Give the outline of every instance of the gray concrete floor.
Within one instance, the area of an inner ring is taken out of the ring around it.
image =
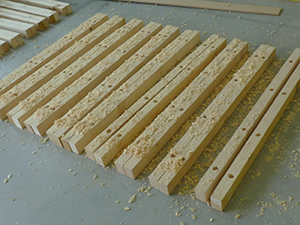
[[[154,189],[150,190],[151,195],[137,191],[140,187],[149,185],[147,178],[140,178],[135,181],[117,173],[113,167],[103,168],[81,155],[76,155],[56,146],[50,142],[42,144],[39,137],[33,135],[26,130],[21,130],[8,123],[0,122],[0,224],[6,225],[79,224],[103,224],[107,225],[158,224],[208,224],[211,219],[213,224],[299,224],[300,168],[298,164],[300,136],[298,132],[300,124],[299,118],[300,114],[299,105],[300,93],[297,94],[282,118],[223,213],[212,209],[202,202],[195,200],[188,194],[180,195],[180,189],[186,184],[181,184],[171,196],[167,196]],[[300,3],[275,0],[230,1],[251,4],[260,4],[283,7],[280,17],[271,16],[171,7],[129,4],[107,1],[91,1],[69,0],[74,11],[72,15],[61,17],[61,21],[28,41],[22,46],[11,51],[0,59],[0,79],[24,63],[36,54],[97,12],[105,13],[111,16],[115,14],[125,17],[127,21],[134,17],[141,19],[146,23],[152,21],[179,26],[181,30],[192,29],[201,31],[201,37],[203,41],[212,34],[220,34],[230,41],[234,38],[240,38],[251,43],[252,51],[260,44],[270,44],[277,48],[277,58],[286,59],[294,48],[300,47]],[[137,195],[136,202],[129,204],[128,200],[133,194]],[[10,173],[11,177],[7,183],[2,182]],[[131,208],[130,212],[122,209],[126,206]],[[199,163],[203,161],[205,156],[200,156]],[[195,212],[190,211],[189,207],[196,208]],[[178,210],[182,216],[174,215]],[[242,215],[239,219],[234,218],[238,214]],[[193,220],[192,215],[198,217]]]

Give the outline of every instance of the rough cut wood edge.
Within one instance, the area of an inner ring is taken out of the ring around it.
[[[99,27],[93,32],[88,34],[88,35],[77,42],[65,51],[60,54],[50,61],[45,65],[9,90],[7,92],[0,96],[0,117],[1,119],[5,118],[7,112],[8,112],[13,108],[21,101],[25,99],[39,88],[45,83],[52,79],[52,78],[81,57],[80,59],[84,61],[83,55],[91,49],[98,43],[104,39],[118,28],[122,26],[125,22],[124,18],[118,16],[114,16]],[[72,75],[72,69],[67,75]]]
[[[173,66],[186,54],[199,42],[200,38],[199,32],[186,30],[177,38],[150,61],[138,72],[128,80],[118,89],[90,113],[90,114],[76,125],[80,127],[82,123],[84,126],[89,125],[89,129],[84,134],[80,134],[76,131],[77,127],[75,126],[69,131],[69,135],[66,135],[65,139],[74,152],[81,153],[86,145],[92,140],[121,114],[128,108],[142,95],[152,86]],[[111,104],[109,101],[117,96],[123,96],[118,104]],[[99,118],[98,115],[102,115],[105,110],[105,116],[91,124],[90,117],[94,117]],[[150,68],[149,72],[144,72],[145,68]],[[185,35],[189,33],[189,36]]]
[[[4,54],[5,53],[10,50],[8,43],[2,40],[0,40],[0,55]]]
[[[127,176],[134,179],[140,173],[172,136],[188,118],[199,106],[211,92],[216,85],[220,82],[248,50],[248,44],[237,39],[234,39],[228,46],[196,77],[155,119],[134,141],[134,142],[127,147],[119,158],[115,162],[118,172],[122,173]],[[185,102],[186,104],[191,103],[189,107],[180,107]],[[139,153],[137,155],[137,148]]]
[[[67,49],[72,45],[78,40],[79,40],[92,31],[108,20],[108,15],[98,13],[85,22],[83,23],[63,37],[37,55],[27,62],[1,80],[0,81],[0,96],[6,92],[15,85],[25,79],[31,74],[36,71],[58,55]]]
[[[123,1],[127,2],[146,3],[160,5],[167,5],[174,6],[187,7],[217,10],[235,12],[253,13],[255,14],[274,15],[276,16],[280,15],[281,9],[280,7],[275,7],[263,6],[253,5],[239,4],[231,3],[215,2],[211,1],[191,0],[183,0],[185,1],[179,0],[134,0],[120,0]]]
[[[149,177],[151,183],[162,192],[169,195],[192,166],[209,143],[221,128],[227,119],[232,113],[266,68],[275,56],[275,48],[265,45],[261,45],[253,54],[238,72],[234,74],[233,78],[229,82],[202,114],[201,114],[179,142],[171,150],[154,171],[152,176]]]
[[[42,108],[49,106],[52,108],[56,101],[60,103],[56,106],[56,110],[52,110],[52,113],[43,118],[38,118],[34,124],[31,124],[34,130],[38,130],[41,135],[53,125],[55,119],[62,117],[71,108],[79,102],[83,98],[110,74],[149,40],[153,36],[162,29],[162,25],[157,23],[149,23],[148,25],[141,29],[143,22],[139,20],[139,24],[128,24],[132,29],[122,36],[118,42],[115,42],[114,46],[120,46],[108,55],[106,52],[102,55],[104,59],[92,68],[77,80],[60,93]],[[97,56],[97,60],[101,59]],[[49,101],[51,98],[48,98]]]
[[[223,211],[232,196],[249,169],[265,143],[274,128],[278,122],[292,99],[297,91],[299,87],[300,73],[300,66],[299,64],[293,73],[272,104],[254,131],[245,144],[242,149],[233,162],[216,188],[211,196],[211,206],[216,209]]]
[[[23,37],[29,38],[37,34],[37,30],[35,26],[35,25],[30,24],[18,21],[2,18],[0,18],[0,28],[20,33]]]
[[[2,7],[11,9],[23,12],[30,13],[36,15],[47,17],[47,18],[50,23],[54,23],[59,21],[60,19],[58,13],[55,11],[50,10],[24,4],[20,3],[13,2],[9,1],[2,1],[4,2],[0,2],[0,6]]]
[[[102,82],[82,100],[79,102],[62,117],[55,121],[54,125],[46,132],[50,140],[61,147],[63,146],[60,139],[78,122],[83,118],[106,98],[114,91],[118,88],[157,54],[158,54],[161,49],[165,47],[178,36],[180,32],[178,28],[173,26],[168,25],[148,42],[131,57],[125,62]],[[88,101],[92,104],[90,106],[83,103]]]
[[[105,166],[124,148],[145,128],[147,124],[151,122],[185,87],[213,60],[215,56],[219,54],[226,45],[226,39],[214,35],[206,41],[195,50],[184,60],[161,80],[140,98],[137,102],[132,105],[128,111],[135,106],[138,101],[145,101],[143,108],[136,112],[132,110],[134,112],[131,119],[127,122],[123,120],[123,126],[111,137],[104,143],[97,148],[93,150],[98,164]],[[106,134],[103,131],[103,136]]]
[[[230,139],[201,179],[195,188],[195,192],[196,198],[206,203],[210,204],[210,197],[213,191],[218,184],[237,155],[259,122],[274,100],[277,95],[284,85],[300,61],[300,49],[295,49],[291,55],[274,78],[272,82],[268,86],[257,102],[248,114]]]
[[[0,39],[6,41],[9,45],[10,47],[15,48],[23,43],[23,40],[20,34],[15,32],[2,29],[0,29]]]

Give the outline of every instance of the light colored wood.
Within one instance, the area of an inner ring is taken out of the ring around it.
[[[15,32],[2,29],[0,29],[0,39],[6,41],[9,45],[10,47],[15,48],[23,43],[23,40],[20,34]]]
[[[254,131],[245,144],[242,149],[233,162],[218,185],[214,191],[211,196],[211,205],[212,207],[221,211],[223,210],[229,201],[234,192],[244,177],[265,143],[272,131],[283,114],[283,113],[292,99],[296,92],[299,87],[300,75],[300,66],[299,64],[276,98]]]
[[[179,128],[188,118],[193,113],[212,91],[215,86],[220,82],[247,51],[248,47],[247,43],[239,40],[235,39],[195,78],[155,119],[124,151],[124,152],[115,162],[118,172],[119,172],[134,179],[153,158]],[[190,107],[182,107],[183,104],[187,104],[190,103]]]
[[[15,10],[32,14],[46,17],[50,23],[54,23],[60,21],[58,13],[55,11],[50,10],[24,4],[10,1],[3,1],[1,2],[0,3],[0,7],[11,9]]]
[[[132,55],[149,40],[153,36],[162,29],[162,25],[157,23],[151,23],[141,29],[143,22],[139,20],[133,20],[121,28],[124,30],[118,32],[116,38],[110,37],[107,39],[107,43],[101,43],[102,45],[113,46],[117,47],[112,53],[108,55],[108,51],[109,47],[95,50],[100,55],[96,57],[97,61],[102,60],[74,82],[63,90],[56,96],[57,91],[55,90],[62,79],[60,78],[54,80],[49,85],[51,88],[38,103],[31,108],[30,111],[35,111],[35,109],[41,105],[44,105],[44,106],[37,110],[31,121],[35,122],[29,125],[35,130],[38,130],[40,135],[43,135],[53,124],[55,120],[63,116],[71,108],[75,105],[100,83],[129,57]],[[82,68],[78,67],[80,73],[85,71]],[[40,112],[44,113],[40,116],[36,114]],[[39,94],[33,99],[40,98]],[[50,101],[45,105],[44,104],[46,101]],[[91,104],[88,101],[84,104]],[[46,117],[42,115],[46,113]]]
[[[30,5],[36,6],[49,9],[55,10],[61,15],[65,16],[73,12],[72,11],[70,4],[68,3],[56,1],[46,0],[11,0],[15,2],[24,3]]]
[[[274,100],[277,95],[280,91],[300,61],[300,49],[295,49],[277,74],[248,114],[230,139],[201,179],[195,188],[195,192],[196,198],[204,202],[210,203],[210,197],[213,191],[218,184],[237,155],[259,122]]]
[[[78,123],[68,132],[64,138],[67,141],[73,152],[81,153],[86,145],[92,140],[127,109],[141,96],[149,89],[173,66],[199,42],[200,38],[199,32],[187,30],[177,38],[150,61],[140,70],[130,78],[107,98],[83,119]]]
[[[58,119],[50,129],[46,132],[51,141],[58,145],[62,147],[61,141],[61,137],[67,133],[71,128],[106,98],[114,91],[118,88],[135,73],[141,68],[157,54],[159,53],[159,51],[176,38],[180,33],[178,28],[173,26],[168,25],[148,42],[132,56],[127,60],[117,69],[83,99],[80,101],[61,118]],[[87,101],[90,104],[86,104]]]
[[[35,26],[31,24],[26,23],[12,20],[3,18],[0,18],[0,28],[20,33],[23,37],[29,38],[37,34],[37,30]]]
[[[0,81],[0,96],[33,73],[43,66],[58,55],[67,49],[77,41],[84,37],[102,24],[108,20],[108,16],[104,14],[99,13],[83,23],[53,44],[34,57],[26,63],[21,66],[17,69],[2,79]]]
[[[267,45],[261,45],[253,54],[242,67],[233,77],[213,101],[206,109],[196,120],[182,138],[170,151],[157,167],[149,178],[151,183],[162,192],[169,195],[192,166],[206,147],[221,128],[227,119],[233,112],[272,60],[275,56],[275,48]]]
[[[46,18],[38,16],[35,16],[27,13],[24,13],[12,10],[2,8],[0,8],[0,17],[3,18],[14,20],[31,24],[34,24],[37,30],[41,31],[45,29],[49,24]],[[11,13],[11,11],[15,12],[13,13]],[[47,26],[44,25],[46,24]],[[25,14],[25,16],[23,15]]]
[[[144,101],[144,107],[137,112],[133,110],[132,118],[127,122],[123,120],[123,126],[117,131],[104,143],[93,150],[98,164],[105,166],[124,148],[147,126],[157,115],[163,109],[199,74],[214,58],[215,56],[219,54],[226,45],[226,40],[216,35],[213,35],[193,52],[184,60],[161,80],[147,92],[135,103],[127,110],[129,111],[137,105],[139,105],[139,101]],[[106,131],[104,131],[102,136],[105,136]],[[102,137],[97,137],[100,139],[105,139]],[[95,145],[91,141],[90,145]],[[119,116],[118,120],[122,118]],[[106,130],[111,128],[108,127]],[[85,149],[87,150],[88,145]]]
[[[109,20],[96,29],[95,31],[90,33],[79,41],[75,43],[69,48],[65,51],[60,54],[50,61],[38,70],[16,85],[4,94],[0,96],[0,118],[2,119],[6,117],[6,113],[16,106],[18,103],[26,98],[40,87],[51,79],[75,61],[81,56],[87,52],[113,32],[120,27],[125,23],[123,18],[115,16]],[[72,75],[72,70],[70,70],[68,74],[66,72],[66,76]]]
[[[277,16],[280,15],[281,9],[280,7],[260,6],[256,5],[238,4],[233,3],[217,2],[212,1],[190,0],[183,0],[185,1],[179,0],[134,0],[120,0],[122,1],[126,1],[140,3],[147,3],[161,5],[167,5],[174,6],[187,7],[217,10],[235,12],[253,13],[256,14],[273,15]]]
[[[8,43],[3,40],[0,40],[0,55],[4,54],[5,53],[10,50]]]

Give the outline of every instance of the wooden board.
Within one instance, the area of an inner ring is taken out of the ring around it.
[[[203,70],[171,103],[155,119],[132,143],[124,151],[124,152],[115,162],[118,172],[119,172],[134,179],[153,158],[179,128],[198,107],[211,92],[216,85],[220,82],[247,51],[248,47],[247,43],[239,40],[235,39]],[[192,106],[184,108],[180,106],[184,103],[190,102]],[[186,99],[192,97],[198,100],[192,99]]]
[[[0,81],[0,96],[14,86],[23,80],[43,66],[58,55],[67,49],[77,41],[84,37],[86,35],[91,32],[102,24],[107,20],[108,20],[108,16],[104,14],[99,13],[83,23],[53,44],[47,48],[14,71],[2,79]]]
[[[127,60],[92,91],[83,99],[80,101],[61,118],[58,119],[54,124],[47,132],[48,137],[56,144],[62,147],[61,141],[61,137],[67,133],[71,128],[91,111],[113,92],[118,88],[135,73],[157,54],[159,53],[159,51],[176,38],[180,33],[178,28],[173,26],[168,25],[141,48],[132,56]],[[87,101],[90,104],[86,104]]]
[[[214,208],[222,211],[225,207],[229,201],[234,192],[244,177],[260,151],[285,110],[292,99],[296,92],[299,87],[300,73],[300,66],[299,64],[293,73],[276,98],[254,131],[245,144],[242,149],[233,162],[218,185],[214,191],[211,196],[211,206]]]
[[[228,117],[229,117],[239,104],[275,56],[275,48],[267,45],[261,45],[252,55],[238,72],[234,74],[233,78],[229,81],[225,87],[205,110],[197,119],[181,139],[170,151],[167,155],[156,168],[153,173],[149,176],[150,184],[164,193],[169,195],[188,171],[223,125]]]
[[[0,39],[6,41],[10,47],[15,48],[23,43],[23,40],[20,34],[15,32],[2,29],[0,29]]]
[[[212,1],[190,0],[183,0],[185,1],[179,0],[134,0],[120,0],[123,1],[133,2],[140,3],[147,3],[159,5],[167,5],[174,6],[187,7],[217,10],[235,12],[253,13],[256,14],[274,15],[276,16],[280,15],[281,9],[280,7],[261,6],[255,5],[237,4],[233,3],[217,2]]]
[[[2,18],[0,18],[0,28],[20,33],[23,37],[29,38],[37,34],[37,30],[35,26],[31,24],[26,23],[13,20]]]
[[[153,36],[162,29],[162,25],[157,23],[151,23],[141,29],[143,22],[135,19],[130,22],[122,28],[124,30],[118,33],[119,37],[118,42],[112,38],[108,38],[108,44],[102,43],[108,46],[110,45],[118,47],[108,56],[107,51],[101,56],[97,56],[97,62],[101,61],[93,67],[73,83],[56,96],[49,94],[54,98],[44,106],[37,110],[36,114],[41,113],[40,116],[32,116],[31,120],[34,123],[28,123],[35,132],[37,129],[42,136],[53,124],[55,120],[63,116],[71,108],[83,98],[111,73],[124,62],[127,58],[131,56]],[[52,82],[51,87],[55,87],[56,82]],[[45,97],[50,101],[49,95]],[[48,111],[54,107],[57,109]],[[96,51],[99,53],[102,51],[98,50]],[[105,58],[102,61],[101,58]],[[83,72],[83,69],[79,70]],[[89,102],[85,103],[89,105]]]
[[[81,153],[86,145],[127,109],[142,95],[149,89],[173,66],[199,42],[200,38],[199,32],[187,30],[177,38],[150,61],[140,70],[130,78],[99,105],[82,120],[78,123],[68,132],[64,138],[74,153]]]
[[[105,166],[124,148],[131,142],[133,138],[137,135],[173,100],[221,51],[226,45],[226,40],[216,35],[213,35],[194,51],[161,80],[141,97],[138,101],[133,104],[127,111],[132,113],[132,117],[128,122],[127,116],[123,119],[123,115],[118,118],[118,120],[124,119],[118,123],[124,125],[118,129],[120,130],[114,130],[114,134],[104,143],[98,141],[106,139],[107,132],[105,131],[100,134],[95,141],[92,141],[85,149],[88,153],[87,149],[92,147],[92,153],[95,152],[95,157],[98,164]],[[142,109],[140,109],[139,105],[144,105]],[[110,126],[105,130],[110,129]],[[141,100],[143,104],[140,103]]]
[[[195,188],[195,192],[196,198],[209,204],[210,202],[210,197],[213,191],[218,184],[237,155],[259,122],[274,100],[277,95],[280,91],[300,61],[300,49],[295,49],[277,74],[269,85],[251,110],[237,129],[226,145],[222,150],[209,168],[199,182]]]
[[[8,43],[3,40],[0,40],[0,55],[4,54],[5,52],[9,51],[10,48],[9,47]]]
[[[24,4],[20,3],[13,2],[9,1],[1,1],[0,3],[0,7],[11,9],[15,10],[32,14],[42,16],[47,18],[50,23],[54,23],[60,21],[58,13],[55,11],[50,10]]]
[[[75,43],[69,48],[65,51],[60,54],[50,61],[38,70],[16,85],[11,89],[7,92],[0,96],[0,118],[2,119],[6,117],[6,113],[16,106],[20,101],[28,97],[32,93],[34,92],[45,83],[47,82],[60,72],[70,65],[80,57],[91,49],[98,43],[104,39],[118,28],[122,26],[125,22],[123,18],[114,15],[111,19],[104,23],[93,32],[90,33],[79,41]],[[66,75],[72,75],[72,70],[70,70]]]

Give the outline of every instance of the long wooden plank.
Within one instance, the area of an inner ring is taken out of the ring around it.
[[[257,102],[248,114],[230,139],[201,179],[195,188],[195,192],[196,198],[200,200],[205,202],[210,203],[210,197],[213,191],[218,184],[237,155],[259,122],[274,100],[277,95],[284,85],[300,61],[300,49],[295,49],[277,74],[261,96]]]
[[[149,89],[173,66],[199,42],[200,38],[199,32],[187,30],[177,38],[150,61],[140,70],[130,78],[99,105],[82,120],[78,123],[66,134],[65,139],[73,152],[81,153],[86,145],[127,109],[142,95]]]
[[[216,2],[212,1],[190,0],[183,0],[185,1],[179,0],[134,0],[120,0],[123,1],[133,2],[140,3],[147,3],[159,5],[167,5],[174,6],[187,7],[217,10],[235,12],[253,13],[255,14],[274,15],[276,16],[280,15],[281,9],[280,7],[260,6],[256,5],[238,4],[232,3]]]
[[[45,8],[55,10],[60,14],[64,16],[68,15],[68,14],[72,13],[72,10],[70,4],[68,3],[56,1],[44,0],[11,0],[15,2],[23,3],[31,5]]]
[[[212,91],[215,86],[221,81],[248,50],[248,44],[237,39],[234,39],[193,81],[168,105],[142,133],[127,147],[123,153],[115,162],[118,172],[122,173],[134,179],[153,158],[179,128],[207,97]],[[190,106],[183,107],[184,103]]]
[[[106,57],[82,76],[62,91],[56,96],[54,95],[59,91],[56,91],[58,84],[61,83],[61,78],[56,79],[45,86],[51,86],[51,92],[50,95],[48,89],[37,105],[35,100],[41,96],[39,92],[33,96],[34,102],[30,102],[34,105],[30,110],[24,110],[24,109],[13,116],[15,122],[18,116],[18,120],[20,123],[20,118],[26,119],[25,115],[28,114],[28,116],[37,108],[41,105],[45,106],[38,109],[36,113],[29,119],[33,122],[26,121],[34,131],[38,130],[39,134],[42,135],[51,127],[56,119],[62,117],[71,108],[79,102],[83,98],[110,74],[149,40],[153,36],[162,29],[162,25],[157,23],[151,22],[132,37],[128,38],[141,28],[137,25],[128,23],[132,31],[124,34],[122,38],[123,44],[107,56],[107,52],[102,56]],[[112,43],[112,37],[108,40]],[[25,103],[26,107],[28,107],[28,102]],[[45,105],[44,104],[46,101],[50,101]],[[101,58],[97,56],[97,61]],[[78,71],[82,72],[83,68]],[[97,52],[101,52],[98,49]],[[91,102],[85,102],[88,104]]]
[[[84,117],[114,91],[118,88],[135,73],[141,68],[157,54],[158,54],[161,49],[165,47],[178,36],[180,32],[178,28],[173,26],[168,25],[149,41],[145,45],[126,61],[83,99],[80,101],[61,118],[55,121],[54,125],[46,132],[51,141],[58,145],[62,147],[61,141],[61,137],[67,133],[72,127]],[[90,104],[86,104],[87,101]]]
[[[158,189],[162,192],[169,195],[187,172],[213,138],[221,128],[227,119],[233,112],[272,60],[275,56],[275,48],[267,45],[261,45],[253,54],[242,67],[233,77],[213,101],[197,119],[182,138],[171,150],[149,177],[151,185]]]
[[[0,29],[0,39],[6,41],[10,47],[15,48],[23,43],[23,40],[20,34],[15,32],[2,29]]]
[[[0,1],[0,6],[6,8],[15,10],[32,14],[46,17],[50,23],[54,23],[60,21],[59,16],[57,12],[48,9],[44,9],[39,7],[32,6],[20,3],[13,2],[9,1],[2,1],[1,3]]]
[[[1,55],[7,52],[7,50],[8,52],[10,48],[9,47],[8,43],[2,40],[0,40],[0,55]]]
[[[223,210],[229,201],[234,192],[244,177],[265,143],[272,131],[283,114],[288,105],[292,99],[296,92],[299,87],[300,77],[300,66],[299,64],[293,73],[276,98],[254,131],[245,144],[242,149],[233,162],[216,188],[211,196],[211,206],[219,210]]]
[[[0,95],[1,95],[20,82],[36,71],[58,55],[67,49],[77,41],[94,30],[106,21],[108,20],[108,16],[104,14],[99,13],[83,23],[53,44],[34,57],[14,71],[5,77],[0,81]]]
[[[137,113],[127,122],[123,120],[123,124],[126,123],[118,131],[114,131],[114,133],[104,144],[99,143],[99,140],[103,140],[107,133],[106,131],[102,132],[95,141],[93,141],[85,148],[86,152],[90,151],[95,152],[95,157],[100,165],[105,166],[125,147],[131,142],[133,138],[137,135],[156,117],[158,113],[168,105],[212,60],[213,60],[215,56],[219,54],[226,45],[226,40],[216,35],[213,35],[194,51],[184,60],[153,87],[147,92],[136,102],[129,108],[127,112],[133,108],[140,104],[139,101],[143,101],[147,103],[144,107],[137,112],[133,110],[131,111]],[[108,127],[106,130],[112,128]],[[118,120],[123,118],[119,117]]]
[[[12,20],[3,18],[0,18],[0,28],[20,33],[23,37],[29,38],[37,34],[37,30],[35,26],[31,24],[26,23]]]
[[[120,27],[125,23],[123,18],[115,16],[109,20],[96,29],[95,31],[90,33],[79,41],[72,45],[72,46],[50,61],[45,65],[9,90],[9,91],[0,96],[0,118],[3,119],[6,117],[6,113],[16,106],[19,102],[27,97],[34,92],[45,83],[49,81],[55,75],[63,70],[70,65],[80,57],[91,49],[97,44],[108,36],[113,32]],[[66,76],[71,76],[73,72],[70,70],[68,74],[66,72]]]

